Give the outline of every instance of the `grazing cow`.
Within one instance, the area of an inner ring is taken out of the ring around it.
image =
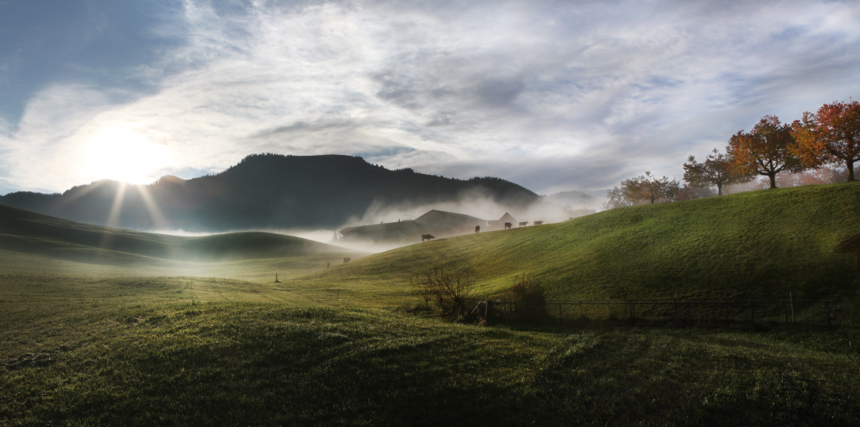
[[[433,235],[429,234],[423,234],[422,237],[422,241],[423,243],[426,239],[428,241],[435,238]]]
[[[528,223],[528,221],[524,221],[526,222],[519,222],[519,227],[523,227],[527,225]]]
[[[543,223],[543,221],[534,221],[534,225],[542,225]]]
[[[505,222],[507,223],[504,223],[504,228],[506,229],[510,229],[512,226],[513,225],[509,222]]]
[[[347,257],[346,256],[343,260],[344,264],[350,262],[351,260],[351,258]]]
[[[479,233],[480,231],[480,226],[476,226],[475,229],[475,233]]]

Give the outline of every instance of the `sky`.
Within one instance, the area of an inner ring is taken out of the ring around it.
[[[143,3],[102,0],[0,0],[0,195],[15,191],[59,192],[104,178],[142,184],[170,174],[187,179],[224,170],[251,153],[360,155],[370,163],[451,177],[496,176],[543,194],[576,189],[597,194],[647,170],[681,180],[687,156],[705,157],[714,147],[723,150],[731,134],[750,129],[765,114],[790,122],[828,102],[860,99],[860,1],[539,1],[469,0],[399,1],[151,0]]]

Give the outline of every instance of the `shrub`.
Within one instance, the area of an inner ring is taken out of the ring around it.
[[[411,284],[415,293],[422,297],[428,306],[431,300],[441,311],[445,315],[460,316],[464,315],[466,310],[465,303],[470,294],[475,278],[472,270],[468,268],[454,269],[447,269],[432,267],[414,273],[411,278]]]
[[[515,303],[513,314],[519,320],[529,322],[538,322],[546,320],[548,316],[546,306],[546,292],[545,288],[540,280],[524,275],[519,277],[517,283],[510,289],[508,294],[511,301]]]

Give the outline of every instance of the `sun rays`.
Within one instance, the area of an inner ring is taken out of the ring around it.
[[[141,198],[142,199],[150,217],[154,229],[158,229],[166,226],[167,223],[162,213],[160,208],[153,198],[149,191],[148,186],[138,185],[133,187],[138,191]]]
[[[130,184],[146,184],[158,178],[158,173],[168,167],[170,163],[171,153],[167,148],[150,140],[147,136],[136,131],[131,125],[121,124],[106,127],[97,131],[87,142],[85,150],[85,160],[83,166],[88,173],[95,174],[98,178],[115,180]]]
[[[149,192],[148,186],[128,184],[121,182],[116,182],[117,186],[112,201],[110,211],[105,224],[109,227],[126,228],[131,225],[122,221],[124,210],[130,207],[137,208],[142,204],[148,215],[148,224],[144,223],[139,225],[146,225],[150,229],[157,229],[166,226],[167,222],[160,208],[155,200]],[[100,247],[105,248],[109,248],[114,235],[104,234],[100,243]],[[102,187],[109,180],[97,183],[97,187]],[[137,203],[133,198],[135,194],[138,196],[141,203]],[[129,187],[135,191],[127,196]],[[93,190],[91,188],[87,193]]]

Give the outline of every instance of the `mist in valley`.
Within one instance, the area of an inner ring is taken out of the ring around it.
[[[421,242],[419,241],[376,241],[356,239],[339,239],[339,232],[346,228],[412,221],[433,210],[472,216],[487,221],[497,221],[507,212],[517,220],[514,228],[519,226],[518,222],[528,222],[528,226],[534,226],[534,221],[541,221],[545,224],[557,223],[571,218],[596,212],[603,200],[578,191],[564,192],[542,197],[535,203],[514,205],[501,203],[495,200],[491,191],[481,188],[460,192],[454,200],[429,203],[409,200],[399,201],[392,201],[381,198],[375,199],[362,215],[352,217],[339,226],[331,229],[319,228],[292,228],[286,227],[245,229],[211,232],[176,229],[160,229],[151,231],[160,234],[190,237],[200,237],[240,232],[258,231],[291,236],[337,246],[349,251],[378,253]],[[502,230],[498,227],[492,228],[482,224],[481,232],[492,232]]]

